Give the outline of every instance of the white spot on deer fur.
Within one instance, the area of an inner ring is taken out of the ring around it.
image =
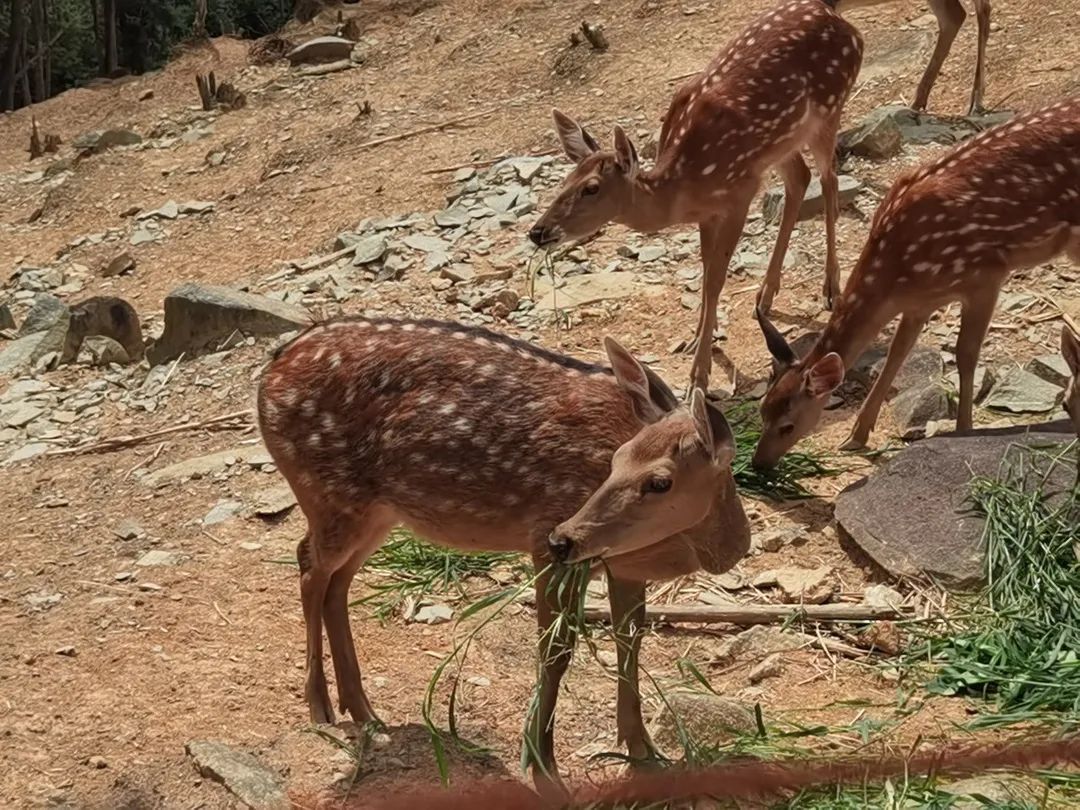
[[[442,415],[450,415],[454,413],[457,409],[456,403],[450,402],[446,403],[439,407],[438,413]]]
[[[281,405],[286,408],[290,408],[294,406],[298,400],[300,395],[299,391],[295,389],[288,389],[276,394],[276,398]]]
[[[314,449],[321,447],[322,436],[316,432],[308,435],[307,441],[308,446]]]
[[[309,418],[314,416],[317,408],[317,404],[312,398],[304,401],[301,406],[301,410],[304,416]]]
[[[326,346],[320,346],[314,354],[312,359],[314,363],[319,363],[325,355],[328,350]]]
[[[858,303],[860,299],[859,295],[855,292],[850,292],[845,297],[845,302],[848,304],[854,305]]]
[[[332,368],[338,368],[342,363],[343,358],[340,352],[334,352],[330,358],[330,364]]]
[[[453,339],[459,340],[463,340],[468,337],[467,333],[463,331],[456,331],[452,333]]]
[[[459,431],[464,433],[466,432],[470,432],[472,428],[472,423],[468,418],[460,417],[454,422],[454,428]]]
[[[393,328],[394,324],[390,323],[380,323],[377,327],[377,332],[385,332],[389,331]]]
[[[332,414],[328,413],[324,413],[321,417],[321,421],[324,431],[331,432],[336,429],[336,423]]]
[[[705,167],[702,171],[702,175],[705,176],[709,175],[713,173],[717,167],[717,164],[713,163],[715,164],[710,164]]]

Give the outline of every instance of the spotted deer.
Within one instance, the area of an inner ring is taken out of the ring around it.
[[[953,301],[963,306],[956,353],[959,378],[958,431],[972,429],[975,369],[1002,285],[1016,269],[1040,265],[1063,253],[1080,262],[1080,98],[1069,98],[987,130],[937,158],[906,172],[894,183],[876,211],[865,247],[821,336],[804,357],[797,357],[781,334],[762,313],[758,317],[774,362],[774,374],[761,407],[764,427],[753,462],[768,468],[816,426],[829,395],[842,381],[846,370],[896,315],[901,316],[884,365],[861,408],[845,449],[865,447],[891,383],[932,313]]]
[[[552,113],[565,154],[576,163],[553,201],[528,234],[538,247],[550,247],[589,235],[613,221],[645,233],[684,223],[698,223],[704,272],[701,307],[693,344],[692,386],[706,388],[711,369],[711,352],[717,302],[752,201],[768,168],[775,167],[785,181],[784,212],[757,305],[767,312],[779,288],[781,268],[811,174],[799,150],[808,146],[820,172],[824,197],[827,240],[824,299],[829,308],[840,291],[839,268],[835,251],[835,228],[838,215],[838,184],[835,167],[835,143],[842,110],[860,68],[863,48],[859,32],[820,0],[788,0],[755,20],[711,62],[705,71],[678,88],[664,119],[654,168],[642,169],[633,145],[622,128],[615,126],[613,150],[604,150],[582,126],[556,109]]]
[[[938,32],[933,52],[917,87],[913,109],[921,111],[927,107],[929,96],[956,37],[967,16],[963,6],[958,0],[928,0],[927,4],[937,20]],[[974,115],[984,112],[983,101],[985,74],[986,50],[990,32],[991,0],[973,0],[977,23],[977,57],[968,114]],[[853,9],[884,4],[895,0],[823,0],[840,13]]]
[[[1072,331],[1067,324],[1062,327],[1061,342],[1061,348],[1062,354],[1071,372],[1072,376],[1066,389],[1063,405],[1069,415],[1079,438],[1080,436],[1080,336]]]
[[[727,571],[749,548],[749,527],[730,471],[735,441],[722,413],[698,389],[687,404],[680,404],[664,382],[612,339],[605,341],[611,368],[587,363],[482,329],[449,322],[355,318],[318,324],[279,350],[263,374],[258,393],[258,417],[266,447],[290,485],[309,526],[297,549],[307,649],[306,697],[314,723],[332,722],[334,716],[323,668],[322,625],[326,631],[336,675],[339,708],[360,724],[376,718],[363,688],[348,617],[348,591],[355,574],[395,526],[404,526],[433,542],[459,549],[517,551],[531,555],[537,569],[537,620],[542,631],[552,626],[556,611],[573,602],[571,590],[548,589],[553,563],[591,561],[607,569],[618,654],[617,731],[634,759],[646,759],[653,751],[641,717],[637,668],[647,580],[665,579],[700,570]],[[533,776],[543,785],[554,779],[553,721],[558,685],[569,661],[573,635],[562,631],[545,640],[534,741],[539,741]]]

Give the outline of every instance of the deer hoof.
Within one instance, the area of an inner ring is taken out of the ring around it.
[[[866,449],[867,445],[867,439],[858,437],[854,432],[845,442],[840,445],[839,450],[846,452],[858,452]]]
[[[768,315],[770,311],[775,295],[775,291],[764,287],[759,292],[756,301],[756,308],[764,315]]]

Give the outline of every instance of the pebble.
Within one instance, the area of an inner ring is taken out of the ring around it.
[[[76,648],[72,645],[65,645],[58,648],[54,651],[56,655],[68,657],[73,657],[77,655]]]

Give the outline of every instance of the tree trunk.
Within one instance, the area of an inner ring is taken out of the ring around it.
[[[3,78],[3,83],[0,87],[0,110],[10,110],[15,109],[16,76],[19,65],[19,55],[24,33],[24,19],[23,0],[11,0],[10,7],[10,23],[7,42],[7,46],[4,56],[3,69],[0,74]]]
[[[196,38],[207,38],[206,20],[208,11],[207,6],[209,0],[195,0],[195,15],[193,29],[193,36]]]
[[[99,57],[101,65],[104,65],[103,47],[100,16],[99,5],[98,0],[89,0],[92,13],[92,21],[95,45],[95,52]]]
[[[33,32],[32,38],[35,62],[30,74],[34,102],[44,101],[48,97],[45,79],[45,65],[48,57],[45,52],[47,37],[45,31],[45,0],[32,0],[31,9]]]
[[[103,75],[111,75],[118,69],[117,18],[117,0],[103,0]]]
[[[20,63],[23,67],[21,71],[22,103],[23,106],[28,106],[34,104],[34,98],[32,94],[30,80],[30,72],[28,62],[30,58],[28,51],[27,37],[27,33],[24,27],[20,53]]]

